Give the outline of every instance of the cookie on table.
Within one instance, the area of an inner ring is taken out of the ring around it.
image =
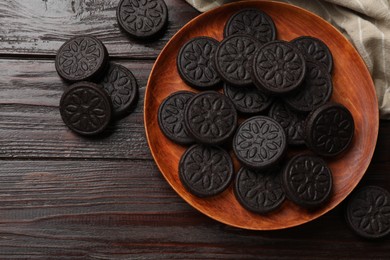
[[[72,85],[65,90],[60,101],[60,110],[61,116],[65,124],[73,131],[81,135],[85,135],[89,136],[98,134],[104,131],[110,123],[112,115],[112,103],[110,98],[106,92],[99,85],[89,82],[80,82]]]
[[[111,98],[113,106],[113,116],[116,118],[120,118],[128,115],[136,102],[138,97],[138,85],[136,79],[133,74],[130,70],[123,66],[118,64],[110,63],[107,72],[104,77],[100,84],[109,95]]]
[[[318,208],[328,201],[332,192],[333,180],[331,171],[324,160],[317,156],[304,154],[302,155],[297,155],[289,160],[283,171],[282,181],[286,197],[298,205],[309,209]]]
[[[255,86],[241,87],[236,87],[225,83],[224,86],[224,94],[230,98],[234,104],[238,112],[245,114],[258,114],[267,110],[273,101],[273,97],[258,90]]]
[[[299,49],[304,55],[307,61],[312,61],[317,62],[321,64],[326,68],[329,73],[332,71],[333,65],[333,57],[331,52],[327,45],[324,42],[317,38],[309,36],[301,36],[291,41],[294,45],[298,47]]]
[[[349,110],[344,106],[337,103],[329,102],[310,113],[306,120],[305,127],[305,137],[306,145],[313,151],[319,155],[324,156],[336,156],[347,150],[351,143],[354,135],[354,120]]]
[[[278,102],[274,102],[269,111],[269,116],[278,122],[282,126],[285,131],[287,139],[287,143],[290,145],[304,145],[305,143],[304,133],[305,121],[306,116],[302,114],[298,113],[290,108],[284,103],[280,101],[276,101]]]
[[[197,89],[202,90],[210,89],[219,86],[217,85],[222,81],[217,73],[214,62],[215,58],[214,58],[217,47],[219,43],[218,41],[210,37],[203,37],[197,37],[192,39],[182,46],[177,57],[177,67],[180,77],[190,86]]]
[[[252,85],[251,72],[251,66],[253,57],[255,53],[259,46],[259,43],[256,38],[248,35],[233,35],[226,38],[221,42],[216,51],[215,60],[216,69],[220,77],[227,83],[231,85],[239,87]]]
[[[256,116],[248,119],[239,126],[233,140],[233,150],[239,160],[246,168],[262,170],[260,169],[270,168],[278,164],[283,158],[286,152],[287,142],[285,133],[281,125],[273,119],[265,116]]]
[[[235,131],[237,124],[237,112],[233,103],[228,97],[215,91],[206,91],[198,94],[188,101],[185,111],[185,124],[189,134],[199,143],[208,144],[222,144],[231,138]]]
[[[189,144],[194,143],[194,139],[189,135],[184,122],[185,118],[184,114],[185,108],[189,100],[195,95],[193,92],[185,91],[179,91],[174,93],[169,96],[160,104],[158,112],[158,122],[161,130],[166,137],[175,142],[179,144],[185,145]]]
[[[324,66],[316,62],[308,61],[306,63],[306,74],[301,87],[297,92],[288,95],[283,99],[289,106],[298,111],[305,112],[309,112],[322,105],[329,101],[332,95],[333,89],[332,79],[331,76]]]
[[[279,208],[286,198],[280,180],[280,169],[278,168],[266,171],[256,171],[245,168],[241,168],[237,174],[235,181],[234,193],[239,203],[245,208],[250,211],[261,214],[266,214]]]
[[[86,81],[91,81],[99,79],[104,73],[107,68],[109,56],[106,48],[100,40],[91,36],[77,36],[67,41],[61,46],[56,55],[55,64],[56,70],[60,77],[69,82]]]
[[[375,186],[366,186],[355,191],[348,200],[345,210],[346,221],[353,231],[362,237],[370,239],[380,239],[390,234],[390,194],[388,190]]]
[[[283,41],[273,41],[263,45],[255,55],[253,60],[251,72],[252,72],[252,78],[255,85],[262,91],[276,95],[282,95],[294,92],[299,89],[304,78],[306,70],[306,65],[304,57],[300,51],[293,44]]]
[[[231,16],[225,25],[224,32],[224,37],[239,34],[245,34],[250,35],[254,37],[262,44],[275,40],[276,36],[276,28],[272,19],[265,13],[257,9],[253,8],[249,8],[238,12]]]
[[[132,37],[138,39],[148,39],[158,37],[162,32],[166,26],[168,21],[168,9],[164,1],[165,0],[121,0],[118,5],[116,13],[119,26],[125,31]]]
[[[199,197],[208,197],[216,195],[223,192],[230,184],[233,178],[233,164],[230,156],[226,151],[216,146],[198,145],[199,144],[189,147],[182,156],[179,163],[179,178],[184,187],[192,194]]]

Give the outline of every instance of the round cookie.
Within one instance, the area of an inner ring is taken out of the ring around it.
[[[326,67],[327,71],[330,73],[333,67],[333,58],[331,52],[328,47],[324,42],[317,38],[309,36],[301,36],[291,41],[294,45],[298,47],[299,49],[304,55],[307,61],[314,61],[319,63]]]
[[[250,73],[253,56],[255,53],[259,45],[259,43],[256,38],[248,35],[233,35],[226,38],[221,42],[216,51],[215,60],[216,69],[221,78],[227,83],[234,86],[248,86],[252,84],[251,74]]]
[[[254,83],[260,90],[271,94],[282,95],[298,90],[305,76],[306,68],[304,57],[298,49],[293,45],[284,41],[273,41],[266,44],[264,44],[254,56],[251,72],[252,72],[252,78]]]
[[[185,91],[179,91],[174,93],[169,96],[160,104],[158,112],[158,122],[161,130],[166,137],[175,142],[179,144],[185,145],[193,143],[194,139],[190,137],[184,123],[185,118],[184,115],[185,108],[189,100],[195,95],[193,92]]]
[[[139,39],[148,39],[157,36],[162,32],[166,25],[168,21],[168,8],[163,0],[121,0],[118,5],[116,13],[117,15],[117,20],[121,28],[127,32],[130,36]]]
[[[179,178],[184,187],[192,194],[199,197],[208,197],[216,195],[224,191],[230,184],[233,178],[233,163],[228,153],[224,150],[216,146],[197,145],[193,145],[185,151],[180,160],[179,165]]]
[[[222,81],[216,71],[214,60],[215,53],[219,42],[213,38],[207,37],[196,37],[184,44],[180,50],[177,59],[177,68],[180,76],[187,84],[194,88],[201,90],[209,89],[217,86]]]
[[[347,108],[340,104],[330,102],[316,109],[307,117],[305,125],[305,140],[308,147],[317,154],[323,156],[337,156],[347,149],[352,141],[354,133],[354,121],[351,113]]]
[[[252,169],[264,169],[274,166],[282,160],[285,154],[287,146],[286,135],[281,125],[273,119],[265,116],[256,116],[248,119],[239,126],[233,140],[233,149],[239,161],[245,166]]]
[[[364,238],[375,239],[383,238],[390,234],[390,192],[378,186],[366,186],[355,191],[349,199],[345,209],[345,214],[346,220],[351,229]]]
[[[332,95],[333,89],[332,79],[326,68],[317,62],[307,61],[306,64],[306,74],[301,88],[296,92],[292,93],[284,98],[284,100],[289,106],[298,111],[309,112],[318,107],[324,104],[329,101]]]
[[[305,143],[304,134],[305,116],[296,112],[292,110],[285,104],[279,101],[280,102],[274,102],[269,111],[269,116],[274,119],[282,126],[285,131],[287,139],[287,143],[290,145],[304,145]]]
[[[60,77],[69,82],[86,81],[95,80],[101,76],[107,67],[109,57],[107,50],[100,40],[91,36],[77,36],[65,42],[60,48],[57,53],[55,61],[55,67]]]
[[[267,94],[260,92],[257,88],[253,86],[245,87],[236,87],[225,83],[224,86],[224,94],[230,98],[234,104],[238,112],[245,114],[257,114],[263,112],[270,106],[273,101],[273,98]]]
[[[245,34],[250,35],[254,37],[262,44],[275,40],[276,36],[276,28],[272,19],[265,13],[257,9],[249,8],[238,12],[231,16],[225,25],[224,32],[224,36],[225,38],[232,35],[241,34]]]
[[[118,64],[110,63],[107,73],[103,79],[100,84],[110,96],[112,101],[113,107],[113,117],[120,118],[129,114],[134,104],[137,100],[138,94],[138,85],[136,80],[134,76],[130,70],[123,66]]]
[[[70,129],[79,134],[84,135],[94,135],[102,132],[106,129],[110,122],[112,113],[112,105],[111,100],[107,93],[102,88],[102,87],[90,82],[79,82],[81,83],[76,83],[66,89],[63,94],[60,101],[60,110],[61,116],[64,122]]]
[[[185,110],[185,125],[190,135],[197,141],[204,144],[222,144],[233,136],[235,130],[237,125],[237,112],[231,100],[222,94],[214,91],[205,91],[194,96],[188,103]]]
[[[330,198],[333,184],[331,171],[324,160],[316,156],[308,155],[297,155],[289,160],[283,171],[282,182],[287,197],[296,204],[309,209],[316,208],[323,205]]]
[[[285,199],[285,195],[281,185],[279,168],[267,171],[255,171],[245,168],[241,168],[236,177],[234,190],[236,198],[241,205],[248,210],[261,214],[266,214],[279,208]]]

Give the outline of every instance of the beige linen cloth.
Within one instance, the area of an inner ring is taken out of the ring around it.
[[[335,26],[353,43],[365,61],[375,83],[381,119],[386,119],[390,120],[390,0],[277,0],[302,7],[322,17]],[[234,2],[231,0],[185,0],[201,12],[207,11],[228,2]]]

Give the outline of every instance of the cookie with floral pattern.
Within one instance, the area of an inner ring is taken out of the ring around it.
[[[96,80],[104,73],[107,67],[109,58],[107,50],[100,40],[91,36],[77,36],[65,42],[60,48],[56,55],[55,64],[56,70],[60,77],[69,82],[86,81]]]
[[[283,171],[282,182],[287,197],[296,204],[309,209],[318,208],[328,201],[331,195],[333,183],[332,172],[324,160],[316,156],[305,154],[295,156],[289,160]]]
[[[180,76],[189,86],[201,90],[210,89],[218,86],[218,84],[222,81],[216,71],[214,60],[215,52],[219,43],[218,41],[210,37],[201,36],[203,37],[197,37],[192,39],[182,46],[177,57],[177,68]]]
[[[182,184],[189,192],[199,197],[207,197],[214,196],[223,192],[230,184],[233,178],[233,165],[230,155],[224,150],[216,146],[198,145],[193,145],[185,151],[180,160],[179,165],[179,177]]]
[[[256,171],[245,168],[241,168],[237,174],[235,181],[234,192],[239,203],[248,210],[261,214],[266,214],[279,208],[286,198],[281,184],[280,175],[280,169],[278,168],[266,171]]]
[[[112,103],[110,98],[106,92],[104,91],[102,87],[90,82],[80,82],[72,85],[65,90],[60,101],[60,113],[64,122],[70,129],[79,134],[89,136],[98,134],[104,131],[111,121],[112,109]]]
[[[159,36],[166,26],[168,19],[168,9],[164,1],[165,0],[121,0],[117,8],[117,19],[120,26],[125,31],[131,36],[138,39],[148,39],[153,38]]]
[[[365,238],[372,239],[376,239],[383,238],[390,234],[390,194],[388,190],[377,186],[366,186],[355,191],[348,200],[345,210],[345,216],[348,224],[357,234]]]

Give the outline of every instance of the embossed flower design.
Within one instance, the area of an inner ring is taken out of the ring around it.
[[[305,159],[301,159],[295,163],[290,171],[290,176],[293,187],[300,197],[306,200],[315,201],[322,199],[329,189],[329,171],[325,166],[320,163],[313,160]]]
[[[303,132],[303,127],[304,117],[297,114],[293,112],[286,108],[286,105],[282,103],[276,103],[272,111],[272,117],[283,127],[290,142],[298,141],[303,140],[304,133]]]
[[[263,107],[267,107],[271,98],[268,96],[256,90],[255,88],[251,87],[239,87],[241,88],[227,86],[230,98],[235,101],[235,104],[243,108],[259,108],[259,110],[263,108]]]
[[[269,22],[260,14],[256,12],[250,11],[243,13],[235,18],[236,19],[232,22],[231,35],[236,34],[248,34],[253,36],[258,39],[261,43],[265,43],[272,40],[273,31]]]
[[[314,59],[321,62],[326,63],[327,61],[327,55],[325,51],[317,42],[313,41],[303,40],[301,40],[294,43],[299,47],[299,49],[303,51],[308,55]]]
[[[132,96],[133,89],[133,85],[130,78],[125,74],[117,67],[113,68],[108,75],[104,80],[103,86],[104,88],[110,96],[112,100],[113,105],[116,110],[127,104],[130,100]]]
[[[172,102],[166,104],[166,108],[164,110],[164,115],[163,113],[164,121],[169,125],[168,130],[172,132],[171,133],[176,135],[179,136],[185,136],[187,137],[188,135],[185,129],[183,120],[184,116],[184,111],[186,103],[189,98],[186,99],[177,97],[172,100]]]
[[[154,0],[127,0],[122,6],[122,20],[127,23],[127,26],[134,31],[149,32],[154,28],[160,25],[163,21],[163,8],[159,2]]]

